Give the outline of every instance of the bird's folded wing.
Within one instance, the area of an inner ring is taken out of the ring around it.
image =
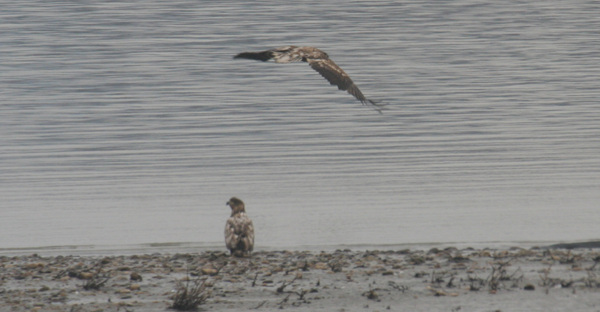
[[[226,246],[230,249],[232,249],[236,247],[239,240],[239,236],[236,233],[236,227],[235,225],[236,223],[234,218],[229,218],[226,224],[225,229],[225,240]]]

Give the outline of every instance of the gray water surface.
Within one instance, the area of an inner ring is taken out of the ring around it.
[[[257,248],[291,248],[299,246],[374,245],[415,243],[564,241],[600,238],[600,14],[600,5],[593,1],[463,1],[441,2],[322,1],[291,3],[272,1],[64,1],[0,1],[0,248],[84,245],[119,246],[152,243],[187,242],[204,246],[222,246],[223,227],[230,210],[224,204],[233,195],[243,198],[257,229]],[[353,79],[367,97],[387,103],[387,110],[380,115],[329,84],[306,64],[277,64],[231,59],[237,52],[267,49],[290,44],[316,46],[327,52]]]

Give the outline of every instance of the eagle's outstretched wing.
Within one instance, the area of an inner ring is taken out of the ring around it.
[[[259,52],[245,52],[237,54],[234,58],[241,58],[258,60],[264,62],[272,59],[278,63],[286,63],[300,61],[308,62],[309,65],[328,81],[332,85],[336,85],[338,89],[346,91],[360,101],[362,104],[369,105],[380,113],[384,106],[377,102],[367,99],[348,75],[336,64],[329,57],[325,52],[313,47],[307,47],[287,46]]]
[[[273,59],[277,63],[288,63],[293,62],[306,61],[305,59],[308,55],[308,47],[286,46],[263,51],[255,52],[243,52],[236,55],[233,59],[241,58],[257,60],[265,62]],[[310,49],[314,49],[313,53],[317,51],[324,54],[324,52],[314,48]]]
[[[380,105],[373,101],[366,98],[348,75],[336,64],[332,60],[327,58],[328,59],[309,59],[308,61],[309,65],[328,81],[332,85],[336,85],[338,89],[346,91],[360,101],[361,103],[374,105],[379,107]]]

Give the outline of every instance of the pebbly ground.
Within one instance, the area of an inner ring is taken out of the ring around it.
[[[249,258],[232,258],[222,251],[203,252],[198,254],[158,254],[123,256],[57,256],[45,257],[37,255],[0,257],[0,311],[170,311],[178,291],[191,290],[194,285],[203,285],[199,295],[206,299],[199,307],[199,311],[272,311],[276,310],[309,311],[600,311],[600,249],[525,249],[516,247],[508,249],[460,249],[452,248],[424,250],[357,251],[339,250],[333,252],[283,251],[256,252]]]

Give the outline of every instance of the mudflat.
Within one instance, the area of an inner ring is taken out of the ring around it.
[[[44,256],[36,255],[0,257],[0,311],[173,311],[177,300],[191,302],[195,299],[199,311],[270,311],[279,310],[302,311],[600,311],[600,249],[526,248],[515,247],[506,249],[470,248],[451,248],[420,250],[379,250],[363,251],[339,250],[328,252],[296,251],[260,251],[247,258],[234,258],[222,251],[208,251],[196,254],[169,254],[161,253],[121,256]]]

